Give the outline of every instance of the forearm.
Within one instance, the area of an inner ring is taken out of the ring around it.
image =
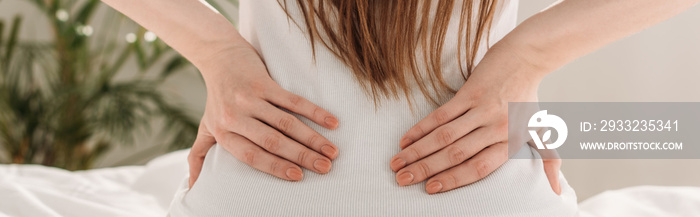
[[[222,51],[236,46],[245,47],[250,46],[240,35],[229,21],[202,0],[103,0],[103,2],[115,9],[156,34],[165,42],[176,50],[200,69],[204,65]]]
[[[536,77],[543,76],[575,59],[614,41],[627,36],[651,26],[676,15],[697,3],[699,0],[681,0],[671,1],[649,0],[566,0],[548,8],[526,20],[500,41],[493,47],[500,45],[509,48],[500,50],[515,52],[527,64],[535,68]]]

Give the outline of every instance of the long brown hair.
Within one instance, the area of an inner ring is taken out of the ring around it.
[[[455,5],[455,0],[438,0],[432,22],[429,21],[434,0],[295,0],[304,17],[305,25],[308,32],[315,58],[315,40],[318,40],[351,68],[366,94],[371,95],[374,101],[375,109],[380,102],[379,97],[398,99],[401,92],[405,95],[412,112],[409,78],[414,80],[427,100],[437,106],[448,92],[457,93],[444,80],[441,68],[443,47],[448,27]],[[465,46],[466,56],[466,74],[462,72],[462,77],[466,80],[473,69],[476,55],[484,32],[488,34],[495,11],[496,0],[464,0],[461,6],[458,47]],[[419,46],[423,51],[423,59],[432,90],[436,93],[436,97],[432,96],[425,84],[417,62],[416,51]],[[287,5],[287,0],[279,0],[280,4],[291,18]],[[463,69],[462,60],[462,49],[457,52],[459,68]],[[476,9],[474,3],[478,3]]]

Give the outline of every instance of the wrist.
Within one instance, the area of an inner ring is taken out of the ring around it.
[[[499,59],[497,62],[502,62],[513,73],[522,74],[534,81],[540,81],[548,74],[556,69],[556,65],[554,61],[550,61],[542,51],[536,47],[526,43],[522,43],[523,40],[518,39],[514,37],[506,37],[494,45],[487,53]]]
[[[236,62],[253,54],[257,56],[257,52],[251,45],[244,41],[243,43],[237,42],[223,43],[218,46],[215,46],[210,49],[205,49],[206,51],[193,63],[199,70],[206,83],[209,84],[222,76],[222,74],[232,70],[234,66],[237,67],[234,62]]]
[[[527,60],[523,59],[513,48],[504,43],[496,45],[489,49],[485,56],[478,64],[463,87],[464,92],[471,93],[472,97],[495,100],[502,103],[507,102],[536,102],[538,87],[546,73],[545,70],[536,65],[532,64]]]
[[[507,41],[501,40],[489,49],[482,60],[478,63],[472,74],[474,82],[486,85],[490,85],[498,83],[513,86],[519,86],[525,84],[529,86],[538,86],[541,81],[549,72],[553,71],[549,66],[538,63],[543,61],[538,60],[532,55],[528,55],[529,51],[523,47],[519,47],[514,44]]]

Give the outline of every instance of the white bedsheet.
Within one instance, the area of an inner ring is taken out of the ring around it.
[[[48,167],[33,165],[0,165],[0,216],[151,216],[165,216],[171,199],[178,185],[182,182],[187,171],[186,159],[187,149],[164,155],[151,161],[145,166],[130,166],[73,172]],[[700,187],[637,186],[624,189],[604,192],[580,203],[580,216],[585,217],[666,216],[700,216]]]
[[[172,196],[187,172],[187,149],[167,154],[151,161],[145,166],[130,166],[72,172],[55,168],[33,165],[0,165],[0,216],[25,216],[29,217],[70,216],[102,217],[117,216],[165,216]]]

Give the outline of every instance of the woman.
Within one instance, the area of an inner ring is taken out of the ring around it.
[[[693,5],[698,0],[672,1],[633,0],[568,0],[552,6],[515,27],[516,0],[452,1],[342,1],[289,0],[242,1],[240,7],[240,34],[221,16],[201,2],[190,0],[103,0],[108,4],[130,17],[155,33],[190,60],[201,71],[207,86],[208,98],[198,137],[191,151],[189,187],[186,182],[171,204],[171,216],[513,216],[570,216],[576,214],[576,195],[559,171],[560,160],[536,160],[537,154],[523,142],[507,141],[507,102],[537,101],[537,86],[544,76],[567,63],[606,44],[668,18]],[[521,149],[508,154],[508,142]],[[508,155],[521,155],[510,161]]]

